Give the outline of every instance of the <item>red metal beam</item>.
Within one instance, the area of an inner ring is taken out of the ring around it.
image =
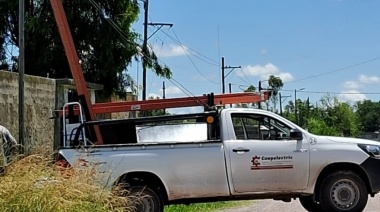
[[[95,113],[94,113],[86,83],[79,61],[69,26],[61,0],[50,0],[55,18],[59,31],[61,38],[65,51],[69,64],[70,68],[76,87],[78,95],[83,95],[85,100],[87,109],[88,109],[89,117],[86,117],[86,120],[96,120]],[[96,141],[97,140],[96,144],[101,144],[103,143],[100,131],[98,126],[95,126]]]
[[[207,96],[197,96],[195,97],[188,97],[178,98],[162,99],[139,101],[127,101],[117,102],[101,103],[97,103],[93,105],[94,114],[115,113],[120,112],[152,110],[172,108],[186,107],[201,106],[206,105],[208,102]],[[244,93],[222,94],[214,96],[214,103],[217,105],[227,104],[246,103],[254,103],[268,100],[270,92],[265,90],[261,95],[257,93],[253,93],[249,92]],[[62,111],[59,111],[59,116],[62,116]],[[77,108],[74,113],[78,114]]]

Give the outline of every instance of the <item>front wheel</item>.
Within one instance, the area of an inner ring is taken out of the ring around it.
[[[321,185],[320,196],[320,201],[321,205],[326,211],[337,212],[352,212],[363,211],[367,203],[368,199],[368,193],[366,187],[364,183],[358,175],[351,171],[338,171],[328,175],[324,180]]]
[[[132,210],[138,212],[163,212],[163,205],[164,205],[160,194],[155,190],[149,187],[139,186],[136,186],[129,188],[129,193],[128,195],[132,201]]]
[[[310,196],[305,196],[299,197],[299,200],[301,204],[307,211],[312,212],[319,212],[323,211],[323,210],[320,204],[314,200],[312,195]]]

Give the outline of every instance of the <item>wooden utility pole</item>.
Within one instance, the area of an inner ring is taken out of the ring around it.
[[[143,49],[142,47],[143,55],[142,59],[143,73],[143,85],[142,100],[146,100],[146,75],[147,57],[148,53],[147,49],[148,31],[148,0],[145,0],[144,3],[144,25],[143,44]]]
[[[148,0],[144,0],[144,27],[143,46],[142,50],[143,52],[143,58],[142,62],[143,70],[143,81],[142,96],[142,100],[146,100],[146,93],[147,89],[146,86],[147,72],[146,74],[147,63],[148,57],[147,59],[148,52],[148,48],[147,43],[150,37],[151,37],[164,26],[168,26],[172,28],[173,24],[165,23],[148,23]],[[153,26],[159,26],[159,27],[153,34],[148,37],[148,25]]]
[[[19,0],[19,68],[19,79],[18,77],[19,83],[19,116],[19,142],[23,148],[21,150],[23,154],[25,150],[25,117],[24,108],[25,110],[24,101],[24,80],[25,66],[24,35],[24,25],[25,5],[24,0]]]

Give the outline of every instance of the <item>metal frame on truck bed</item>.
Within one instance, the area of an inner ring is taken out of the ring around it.
[[[89,94],[74,43],[69,26],[61,0],[50,0],[55,18],[68,61],[70,69],[76,88],[85,119],[87,121],[96,121],[96,114],[112,113],[132,111],[139,111],[171,108],[200,106],[207,106],[210,101],[210,96],[205,95],[201,96],[179,98],[136,101],[128,101],[101,103],[92,104],[90,100]],[[263,91],[262,93],[260,88],[260,92],[251,92],[215,95],[212,98],[215,104],[226,104],[249,103],[268,101],[271,91]],[[97,145],[104,144],[104,134],[98,125],[94,125],[87,130],[92,142]],[[79,109],[78,104],[68,107],[65,114],[78,115]],[[59,117],[63,116],[63,110],[58,111]],[[64,129],[71,126],[64,123]]]

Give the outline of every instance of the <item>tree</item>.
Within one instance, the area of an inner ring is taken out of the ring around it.
[[[270,75],[268,81],[269,88],[272,89],[270,100],[272,101],[273,107],[275,109],[276,109],[276,105],[278,100],[278,96],[279,92],[282,88],[284,84],[283,83],[281,78],[279,77],[273,76],[275,75]]]
[[[126,94],[126,87],[130,86],[127,70],[133,59],[137,60],[142,48],[138,43],[139,35],[131,29],[132,24],[138,19],[139,5],[137,0],[78,0],[76,1],[63,1],[65,11],[86,81],[104,84],[104,95],[108,96],[115,93],[122,97]],[[26,74],[41,76],[48,75],[53,78],[61,78],[70,77],[69,67],[49,0],[31,0],[25,2],[25,58]],[[18,1],[8,0],[0,10],[0,14],[5,14],[5,20],[1,19],[0,26],[5,26],[5,31],[0,31],[3,37],[14,45],[18,46]],[[152,50],[142,57],[147,60],[147,68],[153,68],[156,74],[170,79],[171,73],[168,67],[159,65],[157,57]]]
[[[255,92],[256,91],[256,87],[252,85],[251,85],[245,90],[243,91],[246,92]]]
[[[378,130],[380,125],[380,102],[373,102],[370,100],[365,100],[361,102],[357,102],[355,106],[356,110],[356,114],[360,124],[361,129],[366,132],[374,132]]]
[[[315,118],[313,117],[308,120],[308,131],[314,134],[318,135],[322,135],[337,136],[339,133],[335,131],[336,130],[330,127],[329,127],[325,121],[317,118]]]
[[[299,114],[300,120],[300,126],[307,129],[312,133],[320,135],[351,136],[358,136],[360,133],[360,128],[358,120],[356,115],[353,109],[349,104],[345,102],[341,102],[334,96],[326,95],[320,99],[320,107],[314,107],[310,106],[308,100],[304,101],[297,99],[297,110]],[[290,100],[287,106],[286,104],[283,116],[291,121],[295,122],[296,118],[294,112],[294,103]]]
[[[5,21],[6,16],[5,15],[1,9],[2,8],[4,7],[5,2],[0,1],[0,47],[2,47],[6,45],[5,42],[6,36],[6,29],[5,24],[3,24]],[[6,62],[6,57],[5,48],[0,48],[0,70],[3,70],[8,69],[8,65]]]
[[[247,87],[248,88],[243,91],[245,92],[254,92],[256,91],[256,87],[253,85],[251,85]],[[236,104],[236,107],[239,108],[249,108],[249,104],[243,103],[239,104]],[[255,103],[252,103],[251,106],[255,106]]]

